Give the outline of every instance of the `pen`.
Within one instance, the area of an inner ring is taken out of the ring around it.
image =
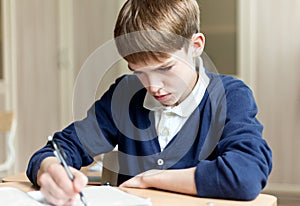
[[[49,135],[48,140],[53,150],[54,155],[57,157],[64,168],[70,180],[73,181],[74,179],[74,177],[68,166],[66,162],[66,155],[61,147],[57,141],[53,140],[52,136],[50,136]],[[81,201],[82,202],[84,206],[87,206],[87,202],[85,197],[82,192],[79,192]]]

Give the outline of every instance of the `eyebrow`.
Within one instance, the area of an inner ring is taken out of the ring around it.
[[[156,69],[168,67],[171,65],[169,64],[174,64],[174,59],[170,59],[170,60],[164,63],[158,67]]]

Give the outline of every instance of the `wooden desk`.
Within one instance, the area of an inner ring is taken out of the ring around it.
[[[168,205],[176,206],[180,206],[184,205],[191,206],[207,206],[211,205],[216,206],[277,206],[277,198],[271,195],[264,194],[260,194],[255,200],[251,201],[238,201],[215,199],[205,198],[201,198],[175,193],[149,189],[137,189],[129,188],[123,189],[122,190],[131,194],[138,195],[138,196],[150,198],[153,206],[170,206]],[[21,173],[16,175],[4,178],[2,179],[3,183],[0,183],[0,187],[7,186],[15,187],[26,192],[31,191],[35,189],[31,184],[27,178],[24,173]],[[209,204],[213,202],[215,204]]]

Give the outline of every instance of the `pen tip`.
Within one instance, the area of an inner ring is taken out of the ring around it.
[[[87,206],[87,201],[84,195],[82,194],[84,193],[80,193],[80,198],[84,206]]]

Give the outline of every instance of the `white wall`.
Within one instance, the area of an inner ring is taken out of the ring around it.
[[[14,83],[7,96],[12,97],[10,106],[15,113],[18,126],[16,140],[17,159],[15,167],[16,171],[24,171],[29,158],[33,151],[45,143],[46,137],[55,129],[59,127],[58,123],[59,121],[58,116],[59,103],[57,95],[60,91],[57,83],[58,73],[58,61],[57,44],[58,38],[56,24],[58,20],[57,1],[41,1],[37,0],[17,1],[5,1],[5,8],[11,25],[7,25],[4,32],[10,35],[5,35],[5,61],[10,68],[5,69],[10,72],[11,82]]]
[[[25,171],[29,159],[33,152],[45,144],[47,136],[64,127],[72,120],[72,94],[73,84],[81,65],[87,57],[98,45],[103,43],[110,37],[116,16],[122,1],[98,0],[83,1],[79,0],[74,1],[70,0],[61,1],[57,0],[46,1],[34,0],[21,1],[17,0],[3,0],[4,21],[5,67],[10,85],[6,88],[7,92],[5,98],[9,105],[16,115],[18,126],[16,140],[17,159],[13,172]]]
[[[290,1],[280,0],[275,1],[269,0],[264,0],[257,3],[257,37],[256,48],[256,93],[260,111],[260,116],[265,126],[265,130],[264,134],[273,149],[274,167],[270,180],[275,183],[296,184],[300,185],[300,165],[299,156],[300,136],[299,132],[300,120],[300,83],[299,79],[300,75],[300,38],[300,1],[296,0],[288,0]]]

